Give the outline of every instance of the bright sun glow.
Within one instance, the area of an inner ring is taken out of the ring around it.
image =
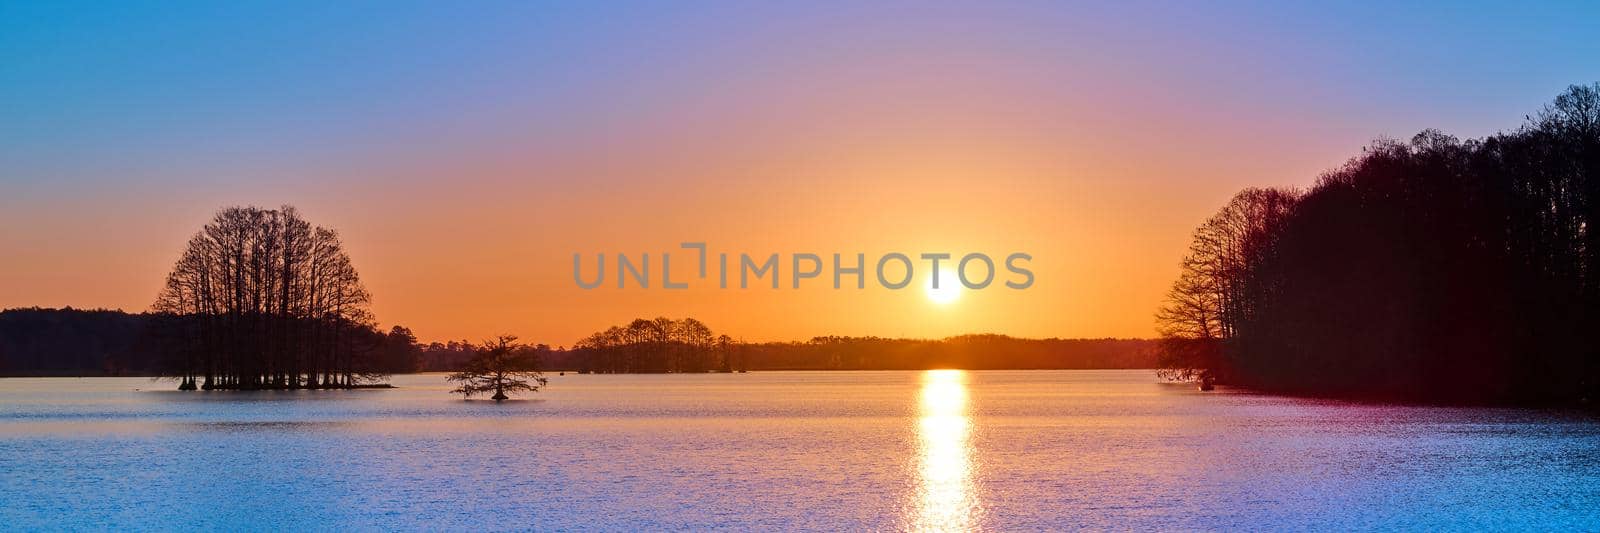
[[[960,281],[954,271],[947,267],[939,269],[938,278],[938,288],[934,288],[931,275],[925,288],[927,296],[933,302],[942,305],[951,303],[960,298],[962,287]]]

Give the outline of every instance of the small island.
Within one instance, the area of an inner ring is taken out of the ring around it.
[[[463,370],[449,375],[446,380],[460,384],[451,392],[462,395],[465,400],[477,395],[492,392],[491,400],[501,402],[511,399],[509,395],[521,392],[537,392],[549,383],[539,368],[538,351],[517,341],[517,336],[501,335],[495,339],[485,342],[482,350],[467,362]]]
[[[225,208],[188,241],[188,245],[172,269],[152,309],[155,316],[155,341],[162,346],[164,374],[179,380],[179,390],[342,389],[379,386],[382,339],[369,308],[370,298],[335,231],[308,223],[290,206],[275,210],[247,207]]]

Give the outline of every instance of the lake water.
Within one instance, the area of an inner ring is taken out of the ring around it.
[[[498,403],[454,399],[440,375],[396,376],[394,390],[186,393],[140,378],[0,379],[0,529],[346,529],[350,530],[583,529],[1031,530],[1076,528],[1151,529],[1600,529],[1600,421],[1575,412],[1365,405],[1220,391],[1209,393],[1158,382],[1149,371],[923,372],[776,372],[700,375],[558,375],[534,400]]]

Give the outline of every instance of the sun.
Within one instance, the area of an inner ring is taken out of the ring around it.
[[[925,288],[927,297],[933,302],[940,305],[947,305],[956,301],[961,295],[962,286],[954,271],[942,269],[938,273],[938,288],[934,288],[931,275]]]

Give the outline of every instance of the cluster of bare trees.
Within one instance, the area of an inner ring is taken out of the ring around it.
[[[292,206],[274,210],[246,206],[223,209],[191,239],[152,308],[167,319],[170,358],[167,370],[180,381],[180,389],[322,388],[354,386],[375,375],[373,338],[377,338],[366,292],[335,231],[306,223]]]
[[[1600,84],[1572,87],[1517,130],[1466,142],[1431,129],[1406,142],[1379,141],[1342,167],[1326,174],[1307,192],[1252,190],[1241,193],[1196,232],[1193,247],[1158,319],[1163,338],[1161,360],[1170,377],[1211,376],[1224,382],[1289,391],[1455,401],[1559,403],[1593,400],[1600,387],[1600,233],[1592,230],[1600,219]]]
[[[1252,292],[1263,288],[1252,278],[1253,266],[1260,264],[1271,251],[1279,229],[1299,198],[1298,191],[1251,188],[1238,193],[1218,212],[1195,230],[1189,252],[1183,259],[1180,275],[1169,292],[1166,303],[1157,311],[1158,333],[1161,337],[1160,360],[1163,375],[1171,379],[1184,380],[1210,378],[1220,369],[1225,340],[1234,337],[1241,323],[1247,321],[1257,311]]]
[[[733,353],[736,345],[728,335],[715,335],[704,323],[692,318],[677,320],[661,317],[653,320],[637,319],[625,326],[615,326],[582,339],[573,346],[581,371],[605,373],[645,373],[731,371],[733,366]]]

